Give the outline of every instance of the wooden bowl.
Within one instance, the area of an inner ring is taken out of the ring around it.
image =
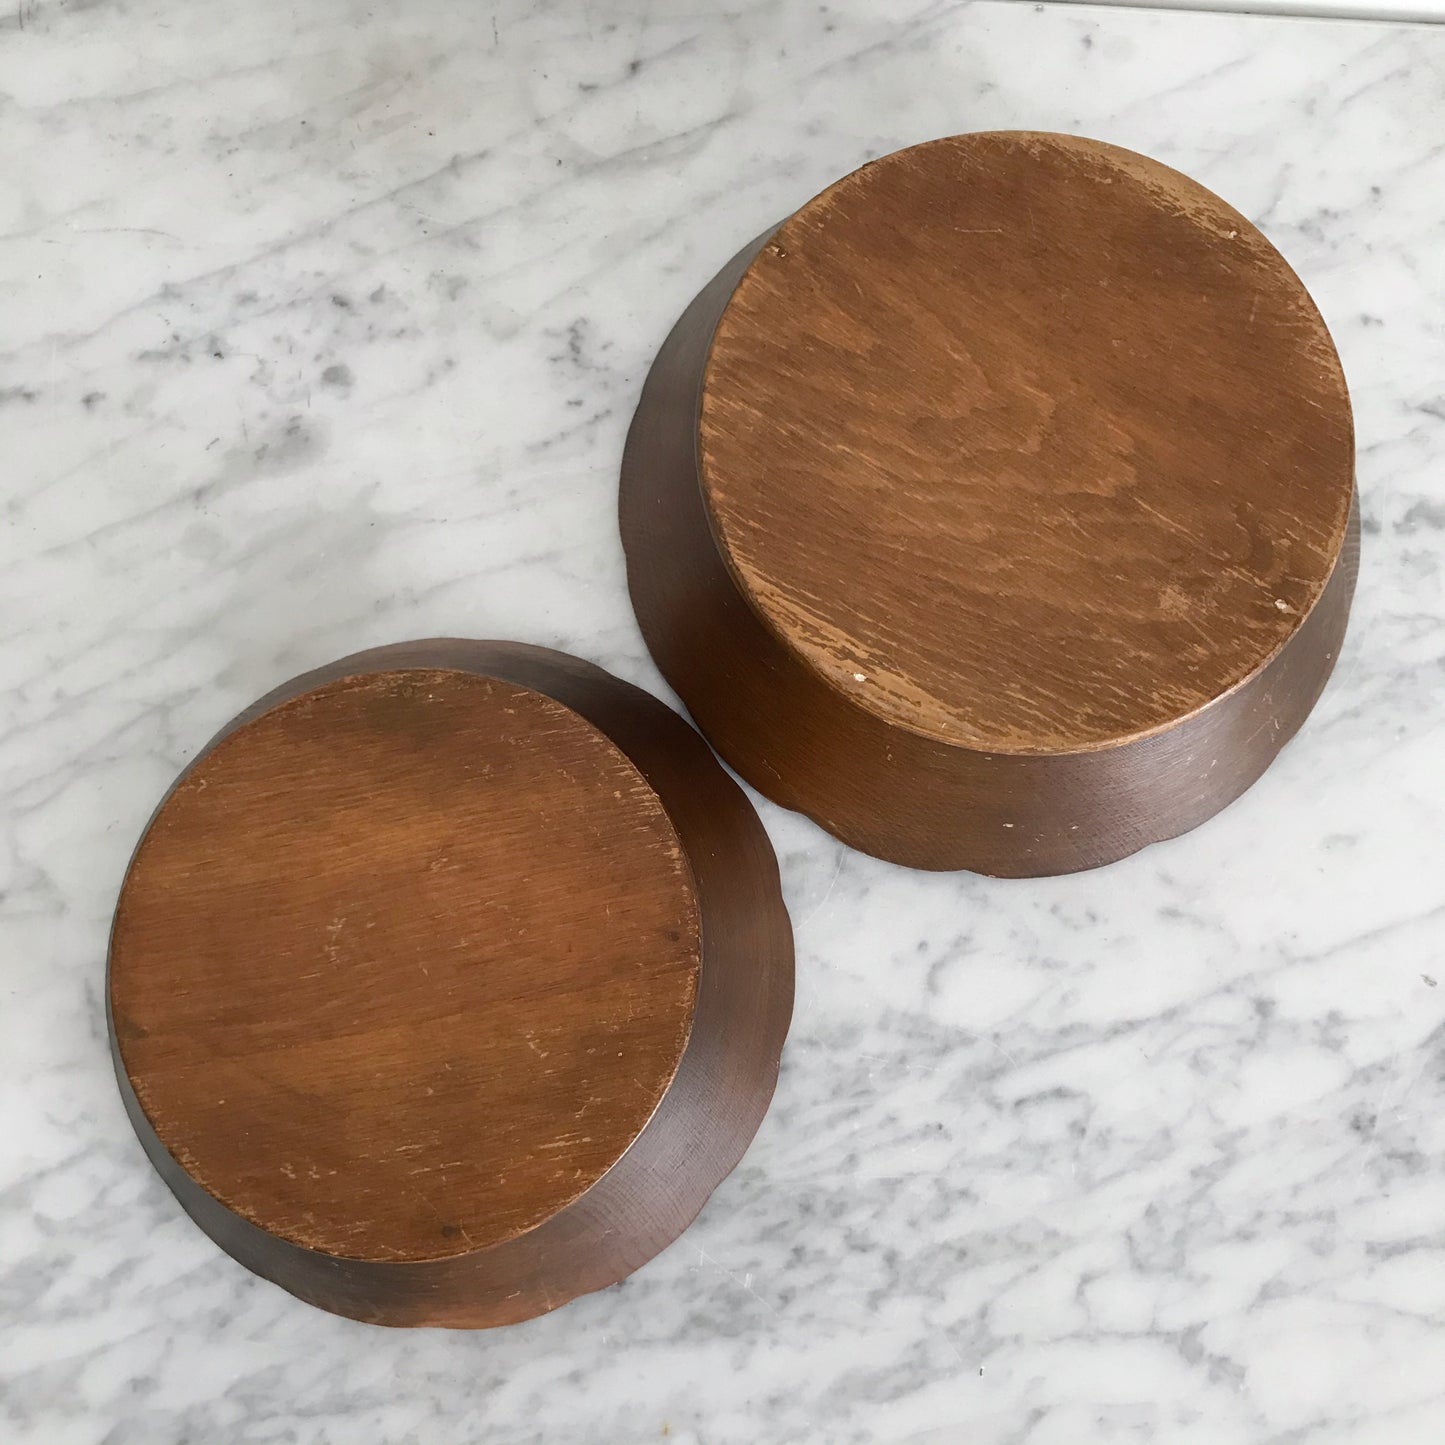
[[[113,1056],[126,1107],[147,1154],[190,1215],[233,1258],[315,1305],[362,1320],[393,1325],[489,1326],[525,1319],[625,1277],[676,1238],[743,1154],[771,1099],[793,996],[793,945],[772,849],[751,807],[695,733],[662,703],[591,665],[556,652],[512,643],[441,640],[366,651],[290,682],[235,719],[185,770],[148,824],[122,887],[111,939],[107,1001]]]
[[[1337,658],[1352,596],[1358,547],[1352,420],[1342,371],[1325,326],[1302,284],[1257,228],[1206,189],[1153,160],[1096,141],[1038,133],[989,133],[942,139],[888,156],[848,176],[736,256],[690,305],[661,349],[644,388],[623,459],[620,513],[632,600],[652,654],[715,748],[752,785],[864,851],[918,867],[1030,876],[1091,868],[1198,825],[1252,784],[1307,716]]]

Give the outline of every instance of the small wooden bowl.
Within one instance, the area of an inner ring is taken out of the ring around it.
[[[770,1102],[793,999],[793,946],[773,852],[753,810],[692,729],[660,702],[587,663],[520,644],[442,640],[366,651],[285,684],[232,722],[179,777],[142,836],[121,891],[109,949],[108,1012],[115,1067],[127,1110],[148,1156],[194,1220],[236,1260],[317,1306],[376,1324],[478,1327],[523,1320],[625,1277],[676,1238],[743,1154]]]
[[[912,866],[1032,876],[1099,866],[1199,824],[1252,784],[1309,713],[1338,656],[1354,584],[1358,547],[1352,419],[1343,375],[1325,326],[1299,279],[1256,228],[1216,196],[1173,170],[1124,149],[1065,135],[990,133],[944,139],[890,155],[845,178],[743,251],[697,296],[662,347],[645,385],[623,458],[620,514],[634,608],[657,663],[722,756],[759,790],[865,851]]]

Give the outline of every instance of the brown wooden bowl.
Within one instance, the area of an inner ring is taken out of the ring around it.
[[[236,1260],[313,1304],[357,1319],[393,1325],[489,1326],[525,1319],[625,1277],[679,1236],[747,1147],[771,1099],[793,999],[793,948],[774,855],[752,808],[697,735],[663,703],[591,665],[545,648],[439,639],[362,652],[285,684],[230,723],[182,774],[147,825],[122,887],[109,948],[108,1013],[115,1067],[127,1110],[148,1156],[194,1220]]]
[[[1098,866],[1201,823],[1253,783],[1307,716],[1339,655],[1359,553],[1352,420],[1343,374],[1323,321],[1298,278],[1259,231],[1223,201],[1176,171],[1121,148],[1068,136],[1006,132],[951,137],[890,155],[848,176],[736,256],[690,305],[661,349],[645,385],[622,462],[620,518],[634,608],[655,660],[720,754],[757,789],[873,855],[924,868],[1032,876]]]

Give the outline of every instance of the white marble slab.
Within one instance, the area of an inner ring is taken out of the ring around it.
[[[990,1445],[1438,1445],[1445,1433],[1445,375],[1445,31],[1317,22],[1010,5],[577,0],[564,4],[22,0],[0,17],[0,620],[0,1440],[58,1445],[394,1441],[986,1442]],[[627,605],[613,511],[620,442],[651,353],[686,300],[738,244],[871,155],[944,132],[1013,126],[1077,130],[1145,150],[1194,174],[1259,221],[1307,279],[1339,341],[1357,400],[1366,553],[1347,654],[1314,719],[1257,789],[1199,832],[1096,874],[1026,884],[913,874],[848,853],[805,821],[765,805],[798,931],[800,996],[776,1106],[752,1150],[683,1241],[621,1286],[504,1333],[385,1332],[322,1315],[233,1265],[188,1222],[142,1158],[116,1098],[103,1035],[102,972],[109,911],[137,830],[177,767],[226,717],[287,675],[364,645],[435,633],[510,636],[573,650],[660,691]]]
[[[1280,14],[1320,18],[1333,18],[1438,24],[1445,20],[1445,0],[1070,0],[1071,3],[1137,6],[1148,8],[1175,8],[1216,12],[1243,12],[1253,14]]]

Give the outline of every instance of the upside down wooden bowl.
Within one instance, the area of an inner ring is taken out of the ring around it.
[[[235,720],[187,768],[152,818],[125,878],[112,932],[108,986],[112,1050],[125,1105],[148,1156],[195,1221],[238,1261],[316,1305],[358,1319],[393,1325],[487,1326],[525,1319],[622,1278],[674,1240],[742,1155],[770,1102],[792,1004],[792,939],[771,847],[751,807],[690,727],[658,701],[593,666],[552,651],[515,644],[434,640],[361,653],[286,684]]]
[[[1261,233],[1222,200],[1176,171],[1127,150],[1069,136],[1009,132],[956,136],[892,154],[848,176],[741,252],[698,294],[662,347],[645,385],[623,458],[620,516],[633,604],[652,654],[715,748],[751,784],[862,850],[917,867],[1033,876],[1097,866],[1197,825],[1245,791],[1306,719],[1338,656],[1353,590],[1358,547],[1352,419],[1343,374],[1324,323],[1299,279]]]

